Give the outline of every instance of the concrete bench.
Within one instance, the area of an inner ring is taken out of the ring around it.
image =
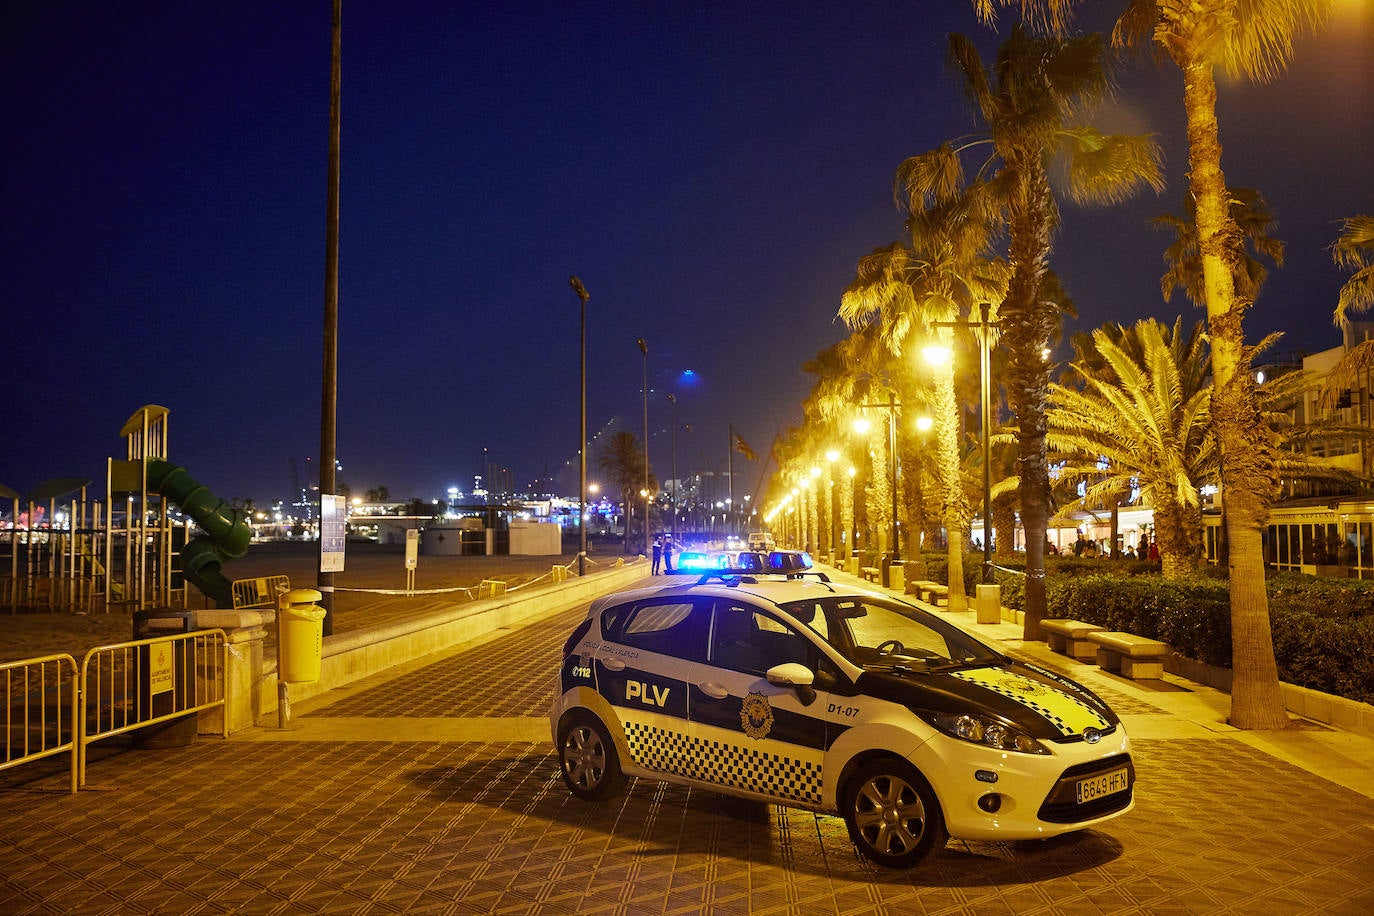
[[[922,599],[928,603],[937,606],[946,606],[948,602],[948,586],[943,584],[931,581],[920,582],[918,593]]]
[[[862,578],[868,581],[875,583],[879,581],[880,573],[880,569],[877,567],[866,566],[861,568],[860,573]]]
[[[1050,618],[1040,620],[1040,627],[1045,633],[1047,645],[1053,651],[1070,656],[1081,661],[1095,661],[1097,654],[1097,645],[1089,639],[1091,634],[1105,630],[1101,626],[1076,620],[1060,618]]]
[[[1170,649],[1167,643],[1123,632],[1109,631],[1096,631],[1088,635],[1088,639],[1097,646],[1096,659],[1100,668],[1133,679],[1161,679],[1163,674],[1163,660],[1169,653]]]

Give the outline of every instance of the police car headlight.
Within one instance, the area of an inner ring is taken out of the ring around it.
[[[921,717],[933,726],[949,736],[999,750],[1033,754],[1049,754],[1048,750],[1036,739],[994,718],[978,714],[928,713]]]

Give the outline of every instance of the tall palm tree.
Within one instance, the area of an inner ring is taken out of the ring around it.
[[[851,422],[854,418],[856,404],[871,403],[884,398],[891,385],[889,370],[889,355],[880,342],[877,326],[862,327],[803,365],[804,369],[818,377],[808,400],[808,412],[835,432],[851,438],[851,451],[859,450],[854,456],[871,455],[873,470],[866,478],[864,511],[860,514],[867,519],[870,535],[865,542],[875,544],[879,552],[886,551],[891,522],[890,476],[885,436],[879,449],[874,442],[859,443],[852,436]]]
[[[1352,275],[1340,290],[1333,322],[1343,329],[1349,325],[1351,313],[1363,313],[1374,307],[1374,216],[1358,215],[1344,220],[1342,232],[1332,247],[1334,261],[1339,266],[1352,271]],[[1329,376],[1322,389],[1322,401],[1328,406],[1333,405],[1339,392],[1353,387],[1353,379],[1374,366],[1374,341],[1366,340],[1349,349]]]
[[[1285,244],[1272,235],[1277,222],[1263,194],[1253,188],[1236,188],[1230,190],[1229,217],[1239,231],[1235,282],[1238,293],[1253,302],[1269,273],[1261,258],[1269,260],[1277,267],[1283,267]],[[1185,196],[1185,214],[1182,218],[1168,213],[1150,220],[1156,228],[1173,232],[1175,239],[1165,250],[1166,273],[1161,277],[1161,292],[1167,301],[1175,290],[1180,288],[1195,305],[1205,303],[1205,282],[1196,228],[1196,204],[1190,196]]]
[[[656,477],[650,473],[646,475],[643,446],[633,433],[622,431],[611,436],[597,457],[598,466],[607,477],[610,484],[618,489],[626,511],[626,519],[624,545],[627,553],[632,540],[632,524],[633,506],[639,502],[638,492],[642,488],[647,477],[652,496],[657,489]],[[641,519],[640,523],[645,525],[647,531],[647,519]]]
[[[1229,216],[1229,197],[1221,164],[1215,71],[1220,66],[1228,75],[1263,82],[1282,74],[1291,56],[1295,37],[1320,23],[1334,3],[1330,0],[1128,0],[1113,32],[1113,43],[1122,47],[1152,43],[1181,70],[1189,152],[1189,191],[1196,204],[1198,245],[1204,276],[1204,294],[1212,343],[1213,393],[1212,417],[1218,429],[1225,474],[1223,483],[1229,556],[1233,673],[1231,723],[1242,728],[1285,728],[1289,725],[1277,672],[1269,623],[1261,533],[1277,490],[1276,451],[1267,430],[1255,421],[1255,392],[1249,367],[1253,354],[1244,344],[1243,315],[1252,302],[1236,293],[1237,231]],[[1018,6],[1029,21],[1061,34],[1079,0],[972,0],[980,16],[989,21],[997,6]]]
[[[986,133],[952,142],[902,164],[898,177],[913,204],[936,200],[964,184],[963,157],[978,155],[990,148],[974,172],[981,178],[969,185],[964,194],[989,197],[1005,212],[1011,273],[999,316],[1002,338],[1010,357],[1005,382],[1018,430],[1021,512],[1027,551],[1025,639],[1040,638],[1039,621],[1045,613],[1044,545],[1051,504],[1045,413],[1051,367],[1041,354],[1059,327],[1059,312],[1043,292],[1059,210],[1051,177],[1051,162],[1063,161],[1059,185],[1072,201],[1083,204],[1120,202],[1144,187],[1162,188],[1158,148],[1151,138],[1102,134],[1084,120],[1109,89],[1101,36],[1089,35],[1061,39],[1034,37],[1018,25],[1000,48],[993,69],[986,68],[969,38],[952,35],[949,49]]]
[[[920,341],[933,341],[948,349],[955,338],[952,323],[965,320],[982,301],[1000,301],[1006,274],[1006,265],[987,257],[991,244],[994,211],[977,209],[989,198],[982,195],[961,195],[953,188],[928,205],[909,207],[906,224],[911,244],[896,243],[876,250],[859,261],[855,277],[842,296],[839,316],[851,326],[874,328],[895,361]],[[934,368],[934,435],[942,494],[941,515],[947,534],[948,606],[955,611],[968,608],[963,577],[963,556],[968,508],[960,478],[959,419],[952,359]],[[915,401],[914,388],[908,384],[900,399],[904,405]]]

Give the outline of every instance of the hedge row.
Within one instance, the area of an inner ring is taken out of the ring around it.
[[[1157,562],[1066,559],[1049,561],[1046,598],[1048,616],[1076,619],[1168,642],[1180,654],[1215,666],[1231,666],[1230,594],[1226,580],[1213,570],[1184,579],[1166,580],[1159,576]],[[1281,681],[1364,702],[1374,703],[1374,582],[1281,574],[1267,580],[1271,629]],[[1020,609],[1024,606],[1024,574],[997,572],[1004,606]],[[968,555],[964,561],[967,593],[972,595],[980,576],[981,555]],[[927,578],[948,583],[945,556],[926,556]],[[996,565],[1024,568],[1023,559]]]

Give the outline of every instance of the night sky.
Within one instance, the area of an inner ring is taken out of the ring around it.
[[[847,333],[834,314],[859,257],[901,235],[890,186],[897,163],[974,128],[944,55],[949,32],[976,35],[989,60],[999,38],[976,23],[968,2],[497,4],[344,2],[338,455],[353,493],[384,485],[394,498],[441,496],[450,485],[467,490],[488,463],[507,468],[514,487],[576,492],[579,308],[567,277],[579,274],[591,296],[588,311],[588,434],[619,426],[640,435],[642,358],[635,338],[647,339],[652,462],[658,477],[671,476],[669,392],[678,396],[678,474],[725,469],[728,423],[764,458],[774,435],[797,423],[812,381],[800,365]],[[170,408],[170,457],[223,498],[288,499],[319,453],[330,2],[5,4],[0,23],[6,166],[0,178],[0,258],[8,344],[0,483],[26,494],[48,477],[103,478],[106,457],[124,455],[118,429],[144,403]],[[1246,324],[1250,338],[1284,330],[1279,354],[1338,345],[1330,315],[1343,280],[1328,252],[1342,218],[1374,210],[1374,3],[1348,0],[1332,29],[1301,41],[1289,75],[1269,86],[1223,86],[1220,111],[1227,182],[1262,189],[1277,213],[1289,264],[1274,274]],[[1125,206],[1084,212],[1067,206],[1054,261],[1080,311],[1069,332],[1148,316],[1202,318],[1184,298],[1163,302],[1157,286],[1169,237],[1145,224],[1160,212],[1182,213],[1186,163],[1179,73],[1141,59],[1124,72],[1116,101],[1099,122],[1113,130],[1159,134],[1170,187]],[[748,491],[762,468],[735,456]],[[604,433],[589,449],[590,478]]]

